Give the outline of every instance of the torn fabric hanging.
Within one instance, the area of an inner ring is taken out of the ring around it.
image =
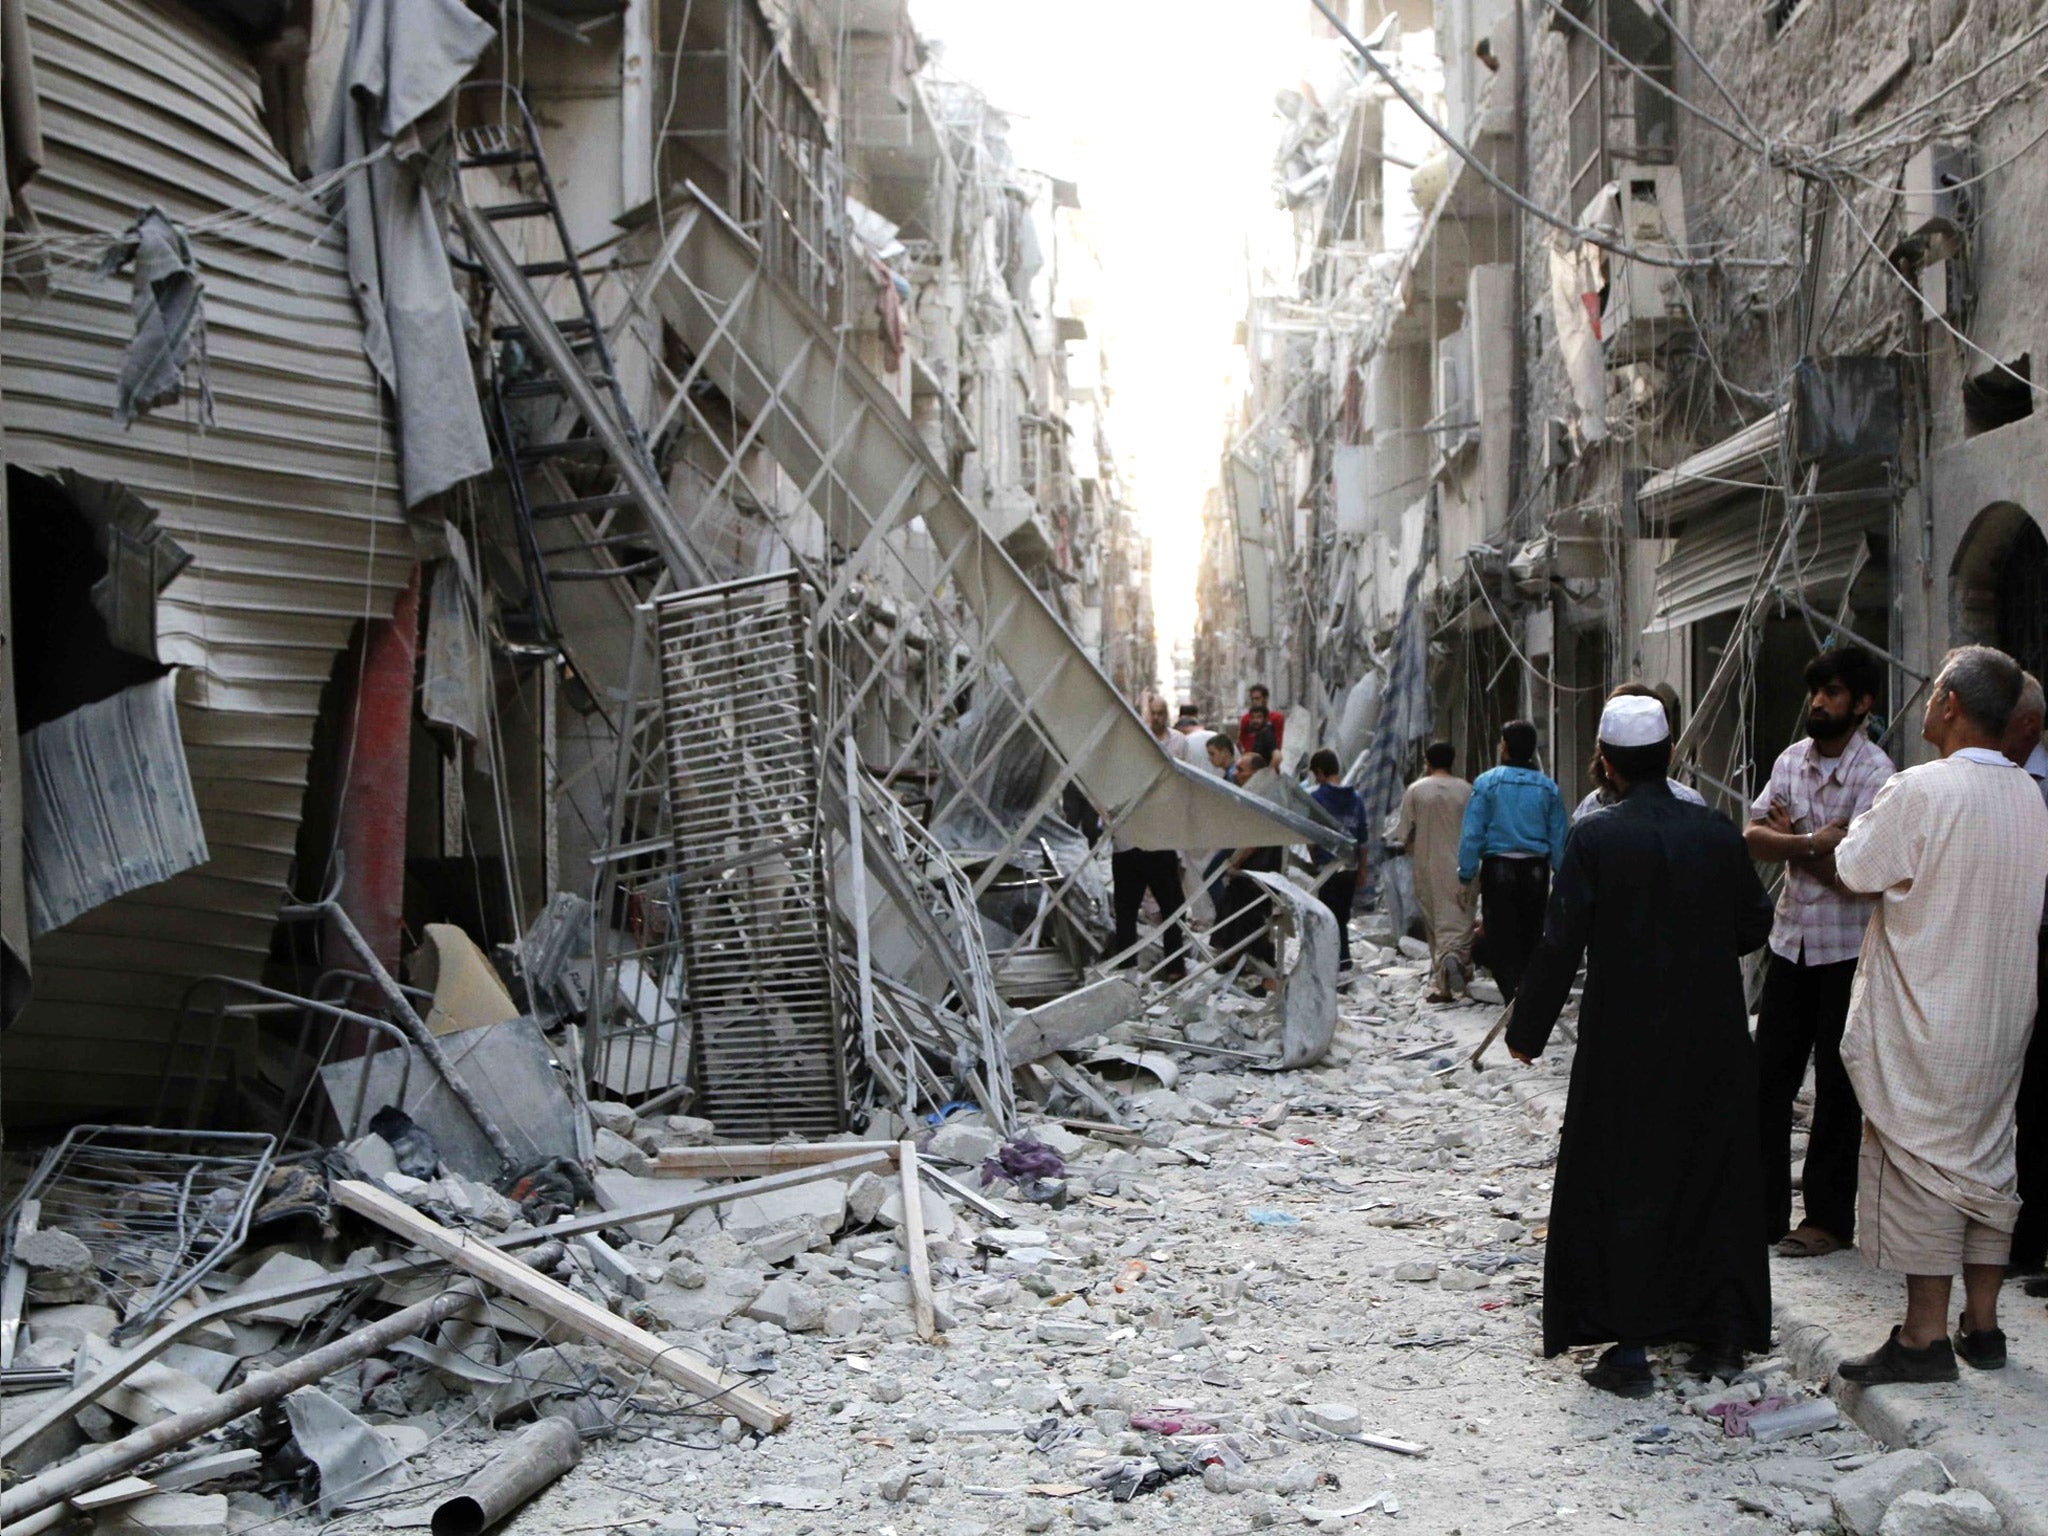
[[[196,360],[199,423],[210,428],[214,423],[214,406],[207,365],[202,284],[187,237],[157,207],[145,208],[124,236],[105,252],[96,268],[99,276],[110,277],[132,268],[131,314],[135,330],[118,375],[113,419],[125,428],[144,412],[179,400],[187,367]]]
[[[350,276],[362,314],[365,352],[395,401],[404,501],[408,508],[490,468],[491,457],[471,366],[462,306],[455,292],[443,240],[442,200],[453,175],[443,159],[448,139],[438,111],[492,43],[495,30],[455,0],[358,0],[333,111],[317,153],[315,170],[323,175],[370,156],[369,162],[343,180],[340,194]]]
[[[436,565],[430,589],[420,695],[421,710],[428,720],[459,732],[473,742],[483,738],[489,701],[489,654],[482,641],[481,594],[466,541],[455,526],[445,526],[449,555]],[[487,774],[491,769],[491,753],[478,755],[475,766]]]

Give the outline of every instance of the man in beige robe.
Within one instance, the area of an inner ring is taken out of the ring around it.
[[[2018,1212],[2013,1107],[2035,1012],[2035,969],[2020,961],[2035,938],[2048,874],[2048,811],[2029,776],[1999,751],[2003,733],[2022,692],[2023,672],[2010,657],[1986,646],[1951,651],[1930,690],[1922,731],[1941,757],[1895,775],[1846,829],[1834,823],[1814,835],[1844,889],[1882,897],[1866,931],[1840,1053],[1866,1118],[1858,1186],[1857,1243],[1871,1263],[1906,1275],[1907,1317],[1879,1350],[1840,1367],[1843,1378],[1868,1384],[1956,1380],[1956,1356],[1983,1370],[2006,1363],[1996,1307]],[[1967,1296],[1953,1344],[1947,1335],[1952,1278],[1960,1268]]]
[[[1470,975],[1473,925],[1469,891],[1458,880],[1458,846],[1472,785],[1453,774],[1454,748],[1446,741],[1430,744],[1425,751],[1426,773],[1404,791],[1394,842],[1410,853],[1416,897],[1431,948],[1432,988],[1427,1000],[1447,1003],[1463,992]]]

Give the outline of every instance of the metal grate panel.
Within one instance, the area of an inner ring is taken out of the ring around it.
[[[820,835],[820,766],[808,640],[811,619],[807,591],[792,572],[662,597],[655,603],[669,819],[697,1111],[727,1134],[766,1139],[790,1133],[819,1137],[846,1128],[847,1070],[825,935],[826,874]]]

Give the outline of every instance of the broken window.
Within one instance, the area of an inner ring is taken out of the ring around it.
[[[19,728],[24,732],[166,672],[156,659],[156,596],[192,557],[157,527],[150,509],[119,483],[95,481],[65,471],[52,478],[11,467],[7,470],[9,535],[15,646],[12,660]]]
[[[1805,0],[1766,0],[1763,8],[1766,22],[1772,36],[1778,35],[1804,8]]]
[[[1552,24],[1567,34],[1566,60],[1570,167],[1570,209],[1577,215],[1614,176],[1616,163],[1669,163],[1676,149],[1673,101],[1650,81],[1670,90],[1674,80],[1674,53],[1671,32],[1643,0],[1574,0],[1565,7],[1580,26],[1558,17]],[[1620,62],[1601,46],[1601,40],[1627,63]]]
[[[1997,429],[2032,415],[2034,407],[2034,387],[2031,381],[2030,354],[2021,354],[2015,361],[1994,366],[1964,380],[1962,390],[1967,434],[1972,436]]]

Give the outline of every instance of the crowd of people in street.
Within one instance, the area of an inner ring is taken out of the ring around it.
[[[1333,751],[1306,753],[1307,795],[1351,849],[1309,855],[1349,970],[1351,913],[1376,849],[1406,855],[1429,954],[1429,1000],[1458,1002],[1483,966],[1500,992],[1507,1050],[1525,1065],[1541,1056],[1583,973],[1571,1082],[1555,1177],[1544,1285],[1545,1352],[1606,1344],[1587,1381],[1629,1398],[1654,1390],[1649,1348],[1684,1343],[1695,1375],[1729,1377],[1770,1344],[1770,1255],[1807,1261],[1854,1245],[1873,1266],[1904,1276],[1904,1317],[1871,1353],[1840,1366],[1844,1379],[1864,1383],[1956,1381],[1959,1363],[1987,1371],[2007,1361],[1997,1307],[2008,1272],[2026,1275],[2029,1295],[2048,1295],[2048,1031],[2036,1026],[2048,979],[2048,765],[2042,684],[2005,653],[1982,645],[1952,651],[1929,684],[1919,726],[1932,758],[1900,771],[1872,725],[1886,686],[1878,661],[1857,645],[1829,645],[1805,667],[1803,733],[1776,758],[1741,826],[1672,774],[1680,702],[1669,686],[1621,685],[1604,701],[1588,796],[1569,813],[1525,719],[1500,728],[1497,763],[1466,782],[1450,742],[1431,743],[1382,839]],[[1118,846],[1113,859],[1118,951],[1130,960],[1146,895],[1159,906],[1164,976],[1181,974],[1182,919],[1208,896],[1215,954],[1243,954],[1255,985],[1272,985],[1271,899],[1250,875],[1282,869],[1282,849],[1221,850],[1190,860]],[[1148,700],[1146,718],[1161,747],[1191,766],[1277,799],[1287,721],[1257,686],[1233,731],[1205,729],[1190,707],[1171,728],[1164,700]],[[1811,1072],[1813,1096],[1794,1224],[1794,1108]],[[1774,902],[1758,872],[1783,867]]]

